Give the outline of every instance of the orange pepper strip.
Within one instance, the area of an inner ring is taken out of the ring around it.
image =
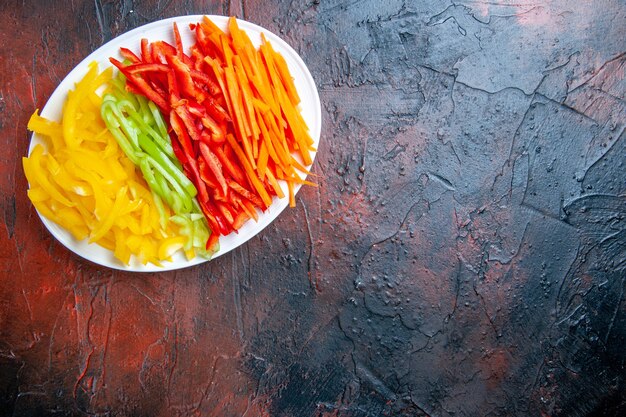
[[[248,178],[258,193],[262,200],[264,204],[265,208],[270,207],[272,200],[271,198],[258,178],[256,173],[243,151],[232,135],[228,134],[226,138],[228,142],[232,147],[240,162],[243,165]]]

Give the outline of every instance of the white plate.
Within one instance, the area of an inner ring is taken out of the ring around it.
[[[203,15],[191,15],[165,19],[142,26],[119,36],[99,48],[77,65],[58,86],[41,112],[41,116],[54,120],[60,120],[67,93],[86,74],[89,63],[98,62],[100,71],[109,66],[109,56],[120,59],[119,48],[125,47],[139,54],[141,38],[146,38],[150,41],[163,40],[174,43],[172,28],[175,21],[178,25],[184,47],[188,48],[195,43],[194,35],[189,29],[188,24],[202,21]],[[287,62],[299,94],[302,99],[301,110],[317,149],[321,130],[321,111],[318,93],[313,79],[307,67],[297,53],[284,41],[276,35],[261,27],[242,20],[238,20],[239,27],[246,32],[255,46],[259,46],[261,42],[260,34],[263,33],[277,51],[281,53]],[[86,239],[81,241],[76,240],[68,231],[39,214],[42,221],[52,235],[71,251],[92,262],[115,269],[130,271],[163,271],[183,268],[206,262],[203,258],[198,257],[188,262],[181,252],[176,253],[172,262],[164,262],[162,267],[141,264],[134,256],[128,266],[116,259],[112,252],[96,244],[88,244]],[[213,259],[228,252],[249,240],[271,223],[288,205],[288,198],[278,199],[274,196],[274,201],[266,212],[260,213],[258,222],[251,220],[245,223],[238,232],[220,238],[220,250],[214,255]],[[207,16],[219,27],[226,31],[228,18],[223,16]],[[37,134],[33,134],[29,149],[29,154],[37,143],[45,144]],[[287,195],[287,186],[283,183],[281,185]],[[311,157],[315,158],[315,152],[311,152]]]

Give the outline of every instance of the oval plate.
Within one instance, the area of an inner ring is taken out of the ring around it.
[[[189,30],[188,25],[202,21],[203,15],[188,15],[161,20],[137,28],[121,35],[102,46],[88,56],[71,71],[55,90],[39,115],[54,120],[60,120],[67,93],[86,74],[89,63],[98,62],[100,71],[109,66],[109,56],[120,59],[119,48],[125,47],[139,54],[141,38],[146,38],[150,41],[163,40],[174,43],[172,28],[175,21],[178,25],[184,47],[189,48],[195,41],[193,33]],[[301,108],[302,115],[307,124],[316,149],[319,143],[321,128],[321,110],[318,92],[310,72],[295,50],[275,34],[257,25],[238,19],[239,27],[246,32],[257,48],[261,42],[262,32],[277,51],[281,53],[287,62],[302,101]],[[188,262],[181,250],[172,257],[172,262],[164,261],[162,267],[151,264],[144,265],[132,256],[128,266],[116,259],[112,252],[97,244],[89,244],[87,240],[78,241],[65,229],[38,213],[43,223],[52,235],[71,251],[90,261],[110,268],[128,271],[147,272],[165,271],[184,268],[206,262],[205,258],[198,257]],[[238,232],[219,237],[220,250],[214,254],[213,259],[228,252],[241,245],[259,233],[275,219],[288,205],[288,197],[281,199],[274,197],[273,204],[264,212],[259,212],[258,222],[251,220],[247,221]],[[224,16],[207,15],[221,29],[226,30],[228,18]],[[46,146],[38,134],[32,134],[29,155],[36,143]],[[286,196],[288,191],[285,183],[280,182]],[[316,152],[310,152],[313,160]],[[299,190],[300,186],[296,186],[295,191]]]

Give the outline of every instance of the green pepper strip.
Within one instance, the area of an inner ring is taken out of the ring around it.
[[[158,162],[163,169],[173,178],[176,185],[180,185],[190,197],[194,197],[197,193],[196,189],[192,182],[173,164],[171,160],[166,157],[163,153],[158,150],[154,143],[149,140],[146,135],[139,135],[139,144],[141,148],[157,162]]]
[[[122,129],[120,129],[121,124],[119,117],[116,113],[117,108],[115,103],[106,96],[101,105],[101,114],[103,119],[109,130],[113,135],[124,152],[135,165],[139,165],[139,159],[135,151],[136,147],[130,142]]]

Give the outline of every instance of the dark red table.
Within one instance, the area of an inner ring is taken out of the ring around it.
[[[611,416],[626,415],[626,133],[626,6],[623,1],[461,1],[457,2],[357,1],[30,1],[3,0],[0,6],[0,217],[0,416],[33,416]],[[278,33],[300,53],[318,83],[323,115],[322,141],[314,166],[320,187],[303,189],[297,196],[297,208],[283,212],[272,225],[240,248],[211,262],[176,272],[153,274],[123,273],[96,266],[69,252],[46,231],[27,198],[21,163],[30,139],[25,125],[33,109],[42,107],[58,83],[84,57],[105,42],[134,27],[166,17],[198,13],[236,15]]]

